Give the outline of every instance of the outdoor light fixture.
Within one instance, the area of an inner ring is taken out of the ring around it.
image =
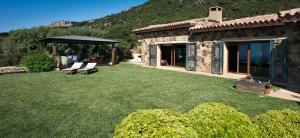
[[[274,41],[275,45],[280,45],[280,44],[282,40],[281,39],[277,39]]]

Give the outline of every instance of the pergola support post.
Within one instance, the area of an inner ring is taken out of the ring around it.
[[[115,44],[112,44],[112,65],[115,65],[116,61],[116,49]]]
[[[57,68],[57,58],[56,60],[57,52],[57,43],[53,43],[52,48],[53,46],[52,59],[53,57],[53,62],[56,68]]]

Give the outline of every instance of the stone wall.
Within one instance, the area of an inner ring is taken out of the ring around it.
[[[219,31],[209,32],[194,34],[190,37],[190,41],[199,42],[204,42],[208,43],[208,47],[205,48],[209,51],[209,46],[211,49],[211,43],[214,41],[229,41],[231,40],[252,41],[264,39],[266,40],[270,39],[287,37],[287,67],[286,65],[287,71],[287,81],[293,83],[300,83],[300,22],[287,24],[283,26],[267,27],[251,29],[230,30],[228,31]],[[198,53],[199,58],[197,62],[199,67],[199,71],[208,72],[203,69],[208,63],[209,62],[203,62],[203,56],[201,56],[201,47]],[[224,61],[224,69],[225,73],[227,70],[227,61]],[[227,58],[226,51],[226,47],[224,50],[224,58]],[[209,56],[211,59],[211,53]],[[207,60],[208,61],[208,57]]]
[[[297,23],[292,23],[288,24],[287,33],[287,80],[290,82],[296,83],[300,84],[300,24],[299,22]]]
[[[19,73],[24,73],[28,71],[25,67],[0,67],[0,75],[4,74]]]
[[[241,38],[248,39],[254,39],[252,40],[259,39],[268,38],[285,37],[286,35],[286,27],[284,26],[278,26],[274,27],[267,27],[251,29],[241,29],[235,30],[219,31],[207,32],[195,34],[193,34],[190,38],[191,41],[197,41],[201,42],[206,41],[214,41],[218,40],[218,41],[222,40],[231,39],[243,39]]]
[[[212,48],[213,41],[221,41],[240,40],[244,40],[248,41],[261,39],[265,39],[285,37],[286,35],[285,27],[283,26],[277,26],[275,27],[269,27],[250,29],[229,30],[223,31],[217,31],[200,33],[194,34],[190,36],[189,41],[196,42],[200,43],[202,46],[198,49],[197,56],[197,71],[211,73]],[[228,54],[226,42],[225,41],[225,46],[223,52],[223,59],[224,57],[223,64],[223,69],[224,73],[228,73]]]
[[[173,42],[177,42],[188,41],[189,35],[188,27],[183,29],[176,29],[168,31],[164,31],[152,32],[141,34],[139,40],[141,49],[142,59],[142,63],[149,65],[149,45],[151,44],[166,43]],[[160,51],[159,49],[158,51]]]
[[[196,71],[198,72],[202,72],[211,73],[211,63],[212,51],[212,47],[211,49],[212,42],[210,41],[206,41],[202,42],[198,42],[197,45],[197,62],[196,60],[197,64]]]

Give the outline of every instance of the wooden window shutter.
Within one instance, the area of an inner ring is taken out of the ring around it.
[[[157,45],[151,44],[149,46],[149,66],[151,66],[156,67],[157,65]]]
[[[223,74],[223,58],[224,54],[223,56],[224,43],[222,42],[213,42],[212,49],[212,73],[215,74]]]
[[[191,43],[187,44],[186,45],[186,70],[193,71],[197,70],[196,69],[196,64],[197,48],[196,43],[190,44]]]

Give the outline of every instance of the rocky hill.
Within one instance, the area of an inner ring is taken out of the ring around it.
[[[129,36],[131,33],[132,29],[154,24],[166,23],[171,22],[184,20],[203,17],[207,17],[209,7],[215,6],[219,6],[223,7],[223,12],[224,20],[239,18],[244,17],[264,14],[277,12],[281,10],[289,9],[293,8],[300,7],[300,0],[150,0],[142,5],[135,7],[117,14],[110,15],[103,18],[93,20],[92,22],[86,21],[87,22],[78,23],[78,26],[87,26],[90,28],[105,30],[110,38],[123,38]]]

